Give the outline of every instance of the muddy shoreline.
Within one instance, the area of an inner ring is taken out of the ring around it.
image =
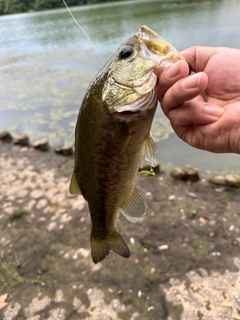
[[[117,224],[120,231],[130,248],[131,254],[130,259],[124,259],[112,253],[100,264],[94,265],[91,260],[89,239],[90,223],[87,205],[81,196],[71,196],[68,191],[70,177],[73,166],[73,158],[60,156],[51,151],[44,152],[3,143],[0,147],[0,280],[0,318],[5,320],[16,319],[92,319],[104,320],[111,319],[125,320],[144,319],[176,320],[189,319],[239,319],[240,303],[236,296],[239,291],[240,246],[239,189],[212,185],[207,182],[209,177],[201,175],[202,179],[197,182],[174,180],[168,171],[154,177],[139,175],[137,179],[137,183],[145,198],[148,206],[148,211],[143,223],[133,225],[120,216]]]

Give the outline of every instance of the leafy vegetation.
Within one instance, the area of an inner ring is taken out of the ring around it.
[[[0,15],[7,14],[26,12],[33,11],[48,10],[46,9],[60,8],[64,6],[62,0],[0,0]],[[93,3],[107,2],[110,0],[67,0],[66,2],[68,6],[74,6]],[[119,0],[114,0],[117,1]]]

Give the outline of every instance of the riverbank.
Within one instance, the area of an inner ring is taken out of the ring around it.
[[[14,2],[10,5],[8,0],[3,0],[0,7],[0,16],[3,15],[11,14],[26,13],[31,13],[37,11],[51,10],[53,9],[66,8],[64,3],[63,1],[57,2],[54,0],[50,0],[46,1],[42,0],[43,1],[36,0],[29,2],[19,0],[21,1]],[[76,0],[69,3],[67,0],[66,3],[71,9],[72,6],[76,6],[89,5],[108,2],[109,1],[99,0]],[[111,2],[115,2],[117,0],[111,0]]]
[[[208,177],[203,177],[197,182],[175,180],[166,172],[154,177],[141,175],[137,177],[137,183],[147,202],[148,212],[143,222],[139,224],[131,224],[120,215],[117,226],[130,248],[131,256],[126,260],[112,253],[101,263],[94,265],[91,260],[89,239],[90,229],[90,222],[87,204],[81,196],[71,196],[68,191],[70,177],[73,166],[73,158],[60,156],[51,151],[45,152],[3,143],[0,147],[0,270],[0,317],[5,320],[38,319],[82,319],[101,320],[114,319],[118,320],[151,319],[185,320],[190,319],[240,319],[239,273],[240,263],[239,244],[240,246],[239,189],[222,186],[215,186],[208,183]]]

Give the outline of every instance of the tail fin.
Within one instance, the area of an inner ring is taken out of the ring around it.
[[[121,235],[116,231],[112,233],[112,235],[105,239],[101,239],[97,238],[92,235],[91,236],[91,249],[92,259],[94,263],[97,263],[104,259],[108,254],[110,250],[111,250],[120,255],[123,257],[127,258],[130,256],[130,252],[128,247],[124,241]]]

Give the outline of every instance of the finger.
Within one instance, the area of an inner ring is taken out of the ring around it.
[[[204,70],[207,64],[210,59],[215,53],[219,51],[219,48],[211,47],[197,46],[193,46],[181,52],[181,53],[186,59],[190,65],[192,70],[195,72],[205,71]]]
[[[183,104],[184,102],[194,98],[198,96],[203,93],[207,86],[208,82],[208,78],[206,74],[201,72],[184,78],[178,81],[169,88],[166,92],[161,101],[161,106],[163,110],[167,117],[169,112],[169,111]]]
[[[222,116],[216,121],[211,122],[204,125],[190,125],[180,126],[176,125],[175,130],[179,137],[183,140],[189,144],[194,147],[212,152],[221,153],[229,152],[236,153],[240,153],[239,134],[240,134],[239,125],[239,102],[236,101],[228,106],[222,107]]]
[[[158,97],[160,102],[165,93],[174,83],[180,79],[189,75],[189,68],[188,64],[185,61],[181,60],[175,63],[169,67],[165,69],[164,70],[161,74],[158,81]]]
[[[186,102],[178,108],[171,109],[168,115],[172,125],[177,134],[181,132],[184,127],[194,125],[205,125],[216,121],[223,115],[224,109],[218,106],[213,104],[209,104],[205,101],[201,101],[197,98]]]

